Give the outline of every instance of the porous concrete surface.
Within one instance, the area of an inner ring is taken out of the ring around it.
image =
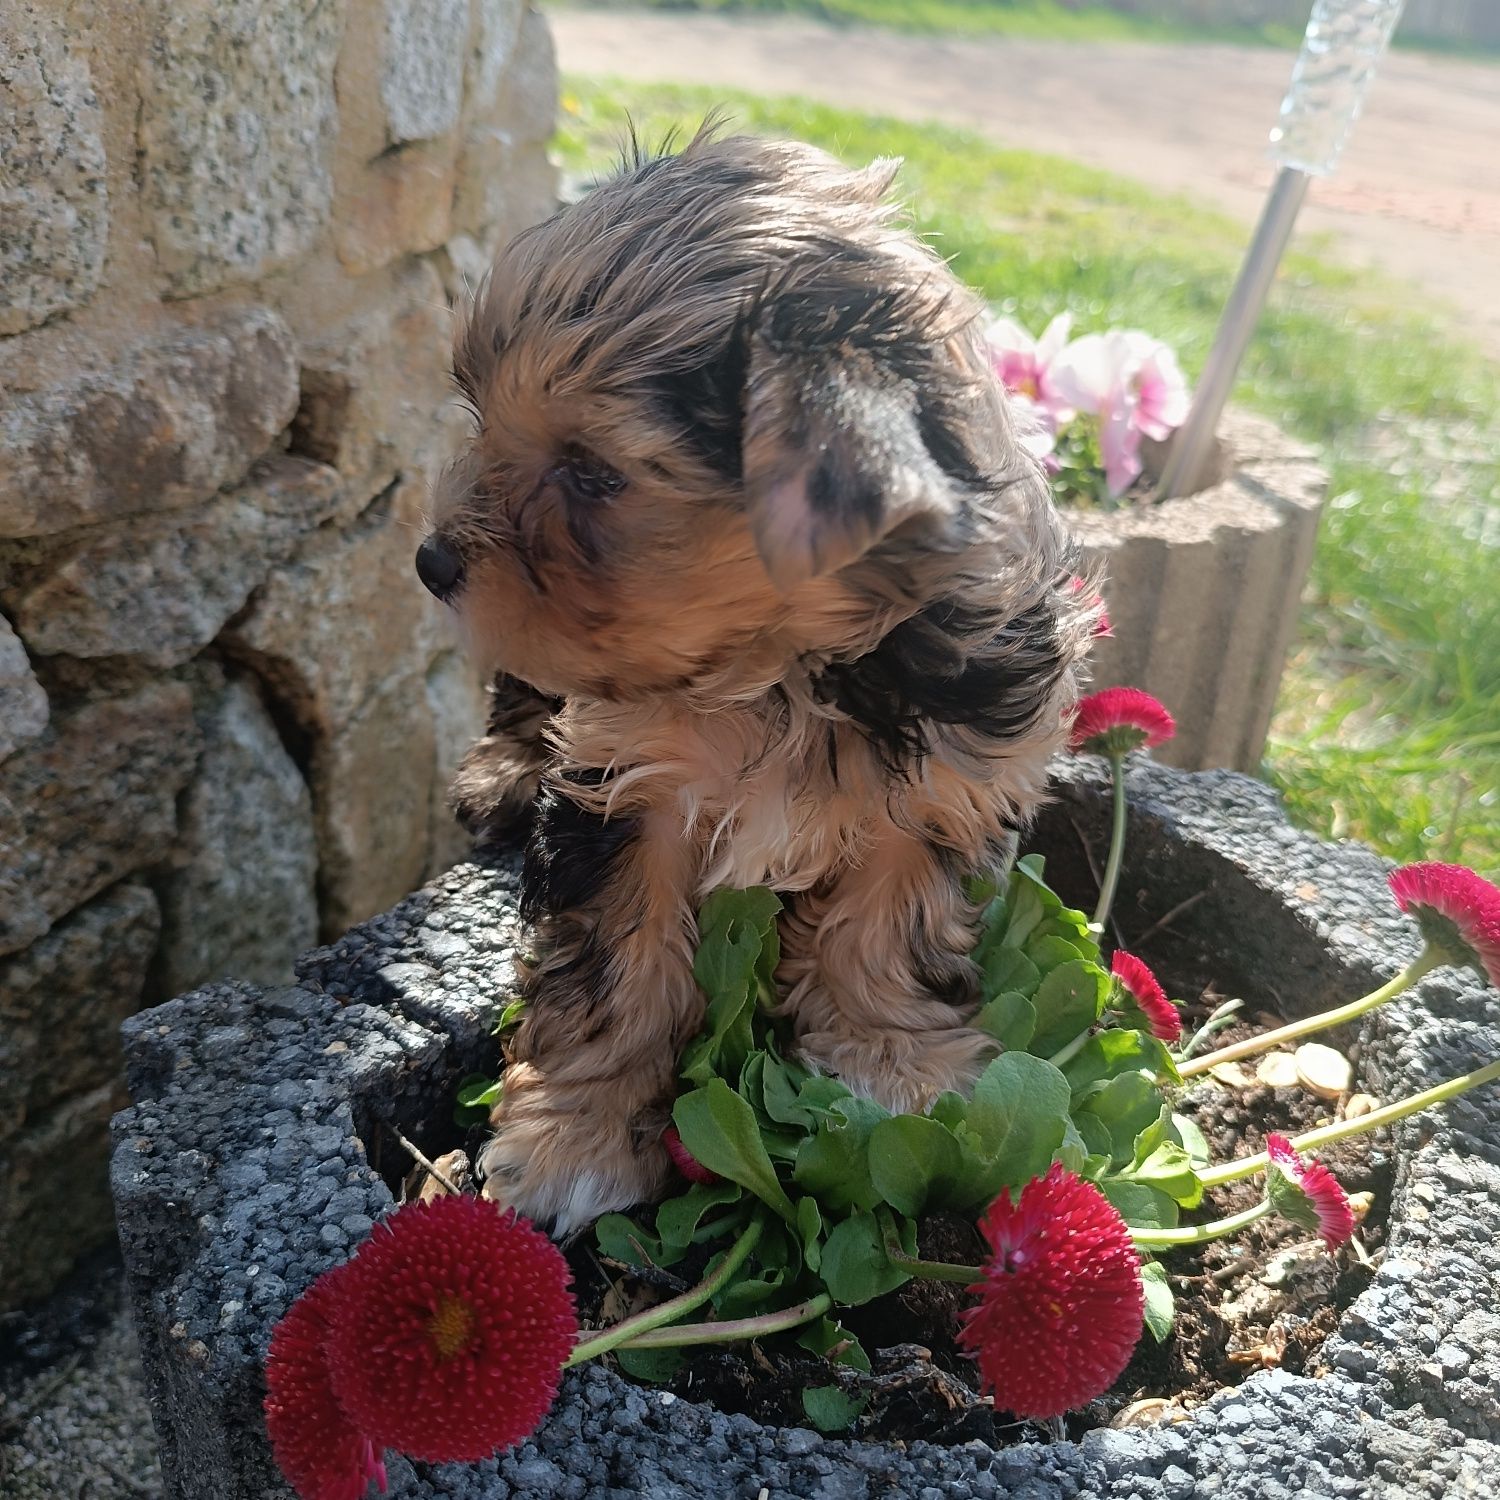
[[[457,1078],[494,1058],[485,1034],[516,938],[514,862],[463,866],[301,963],[296,987],[211,986],[134,1018],[125,1028],[133,1106],[116,1118],[113,1187],[169,1497],[175,1500],[285,1500],[260,1423],[261,1365],[272,1325],[316,1274],[345,1258],[392,1202],[379,1170],[401,1171],[385,1120],[427,1145],[438,1144]],[[1002,1495],[1184,1500],[1188,1497],[1477,1496],[1490,1493],[1499,1464],[1493,1329],[1483,1315],[1499,1304],[1491,1244],[1500,1230],[1500,1115],[1493,1092],[1397,1130],[1398,1182],[1386,1260],[1328,1345],[1328,1371],[1318,1379],[1265,1371],[1194,1411],[1186,1423],[1147,1431],[1096,1431],[1075,1444],[903,1449],[772,1428],[626,1384],[602,1368],[573,1373],[540,1433],[504,1458],[477,1466],[391,1466],[392,1492],[400,1497],[702,1500],[860,1500]],[[1175,920],[1201,938],[1241,950],[1225,970],[1250,998],[1284,998],[1292,1007],[1356,991],[1414,949],[1414,934],[1383,891],[1383,865],[1365,850],[1327,846],[1287,828],[1268,789],[1223,772],[1188,776],[1145,765],[1135,768],[1122,922],[1157,918],[1195,893],[1208,893]],[[1385,1098],[1500,1052],[1500,1006],[1474,977],[1447,969],[1377,1016],[1362,1042],[1363,1076]],[[1065,768],[1059,803],[1031,842],[1054,855],[1061,880],[1077,860],[1075,827],[1102,843],[1108,806],[1099,766],[1076,762]]]

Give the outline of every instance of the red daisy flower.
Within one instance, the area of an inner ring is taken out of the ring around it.
[[[1164,1043],[1175,1043],[1181,1036],[1181,1019],[1176,1007],[1167,996],[1153,972],[1142,960],[1127,952],[1118,949],[1111,959],[1111,972],[1133,1007],[1140,1012],[1153,1036]]]
[[[675,1168],[684,1179],[694,1184],[709,1185],[722,1181],[721,1176],[703,1165],[688,1151],[676,1127],[670,1124],[663,1130],[662,1141]]]
[[[1172,738],[1177,727],[1172,715],[1157,699],[1141,690],[1128,687],[1113,687],[1087,696],[1079,702],[1072,727],[1070,747],[1074,752],[1085,751],[1112,756],[1124,754],[1139,748],[1152,748]]]
[[[1475,967],[1500,989],[1500,889],[1467,867],[1426,861],[1397,868],[1389,877],[1390,888],[1401,910],[1417,918],[1427,944],[1447,962]]]
[[[555,1399],[564,1363],[578,1339],[578,1325],[567,1263],[555,1245],[528,1222],[482,1198],[449,1196],[403,1206],[368,1240],[335,1283],[326,1348],[334,1393],[356,1426],[381,1444],[426,1462],[476,1461],[522,1440],[536,1430]]]
[[[1139,1257],[1123,1218],[1097,1187],[1054,1163],[1046,1175],[1027,1184],[1016,1200],[1008,1191],[993,1202],[979,1226],[993,1253],[976,1288],[980,1304],[961,1313],[960,1345],[976,1353],[983,1384],[999,1406],[1023,1417],[1050,1418],[1079,1407],[1108,1389],[1124,1369],[1143,1329],[1144,1300]]]
[[[1095,610],[1095,622],[1091,633],[1094,638],[1108,638],[1113,636],[1112,626],[1103,595],[1095,589],[1090,591],[1088,602]],[[1072,575],[1069,580],[1070,592],[1079,593],[1090,587],[1088,580],[1078,575]]]
[[[295,1302],[273,1332],[266,1363],[267,1395],[263,1408],[276,1463],[301,1500],[361,1500],[373,1478],[382,1493],[387,1489],[386,1470],[370,1440],[350,1422],[333,1392],[324,1351],[336,1281],[346,1273],[347,1266],[325,1273]]]
[[[1273,1133],[1266,1138],[1266,1148],[1270,1163],[1267,1172],[1267,1194],[1276,1213],[1303,1227],[1318,1230],[1330,1252],[1350,1239],[1355,1223],[1355,1218],[1347,1196],[1331,1172],[1320,1163],[1305,1164],[1287,1137]]]

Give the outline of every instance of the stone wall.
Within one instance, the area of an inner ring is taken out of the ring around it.
[[[1405,40],[1454,45],[1476,44],[1487,47],[1500,46],[1500,6],[1493,0],[1407,0],[1397,35]],[[1312,0],[1103,0],[1113,9],[1175,21],[1203,24],[1280,24],[1302,28],[1312,11]]]
[[[119,1095],[117,1025],[142,1005],[226,974],[275,983],[300,949],[386,907],[459,852],[442,786],[482,714],[479,684],[410,568],[427,486],[461,421],[448,396],[449,308],[501,240],[550,209],[556,184],[545,150],[555,107],[555,66],[546,22],[522,0],[7,0],[0,8],[0,900],[0,1310],[44,1293],[81,1250],[109,1235],[105,1127]]]

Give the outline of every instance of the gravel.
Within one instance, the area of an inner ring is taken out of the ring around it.
[[[116,1118],[113,1182],[131,1291],[171,1500],[282,1500],[260,1422],[261,1364],[272,1324],[316,1274],[342,1258],[392,1203],[383,1173],[403,1166],[384,1121],[425,1145],[440,1140],[457,1078],[494,1062],[485,1030],[516,940],[514,862],[461,866],[391,911],[303,959],[295,986],[270,991],[216,984],[134,1018],[125,1029],[133,1107]],[[893,1448],[784,1431],[629,1385],[598,1367],[571,1373],[548,1421],[534,1439],[487,1465],[391,1467],[392,1493],[404,1497],[558,1496],[562,1500],[868,1500],[888,1496],[1158,1497],[1487,1496],[1500,1469],[1500,1284],[1491,1245],[1500,1237],[1500,1102],[1493,1091],[1398,1131],[1398,1188],[1387,1259],[1326,1348],[1329,1373],[1317,1379],[1264,1371],[1168,1428],[1090,1432],[1080,1444]],[[1203,891],[1177,922],[1212,939],[1233,922],[1234,948],[1223,950],[1226,985],[1276,994],[1294,1009],[1350,995],[1414,951],[1413,931],[1384,895],[1384,865],[1363,848],[1326,846],[1287,827],[1266,787],[1222,772],[1185,776],[1145,765],[1134,771],[1127,887],[1149,887],[1155,915]],[[1385,1099],[1500,1053],[1500,999],[1469,975],[1446,969],[1373,1019],[1360,1045],[1362,1078]],[[1100,843],[1107,808],[1095,767],[1075,761],[1063,768],[1060,801],[1037,833],[1065,864],[1075,824]]]

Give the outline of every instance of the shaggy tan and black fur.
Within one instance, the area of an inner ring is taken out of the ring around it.
[[[976,992],[964,874],[989,865],[1038,803],[1091,633],[1089,593],[1069,588],[1070,557],[1042,475],[1020,446],[981,347],[978,304],[884,202],[894,163],[851,172],[818,150],[703,132],[678,155],[634,156],[613,179],[517,239],[501,257],[459,337],[454,373],[478,421],[472,445],[441,482],[418,571],[451,606],[496,682],[492,726],[459,771],[456,802],[471,826],[494,829],[537,799],[524,888],[538,956],[482,1168],[488,1193],[565,1232],[662,1190],[669,1167],[659,1140],[672,1098],[677,1055],[703,1019],[691,972],[697,904],[713,887],[770,884],[787,902],[779,983],[805,1058],[893,1108],[921,1108],[943,1089],[968,1087],[993,1047],[970,1023]]]

